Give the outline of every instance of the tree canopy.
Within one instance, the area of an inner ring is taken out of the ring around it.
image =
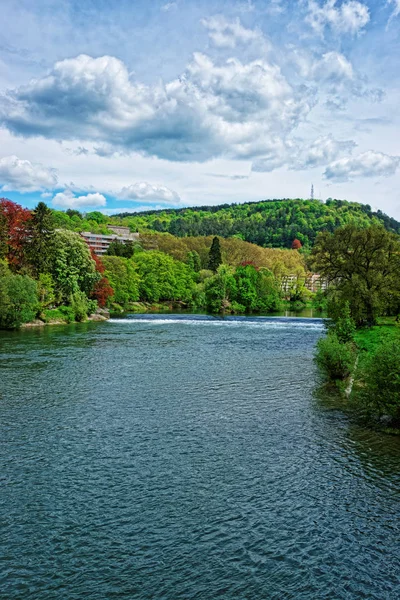
[[[332,285],[330,292],[332,304],[337,303],[349,302],[352,317],[359,323],[365,322],[373,323],[379,315],[384,314],[392,304],[399,303],[400,285],[400,280],[398,275],[400,271],[400,238],[396,235],[385,230],[383,226],[377,225],[361,229],[351,224],[338,229],[333,233],[323,232],[319,234],[311,255],[311,263],[315,270],[328,280]]]

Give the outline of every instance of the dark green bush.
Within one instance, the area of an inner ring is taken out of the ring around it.
[[[317,344],[317,349],[315,357],[315,362],[326,377],[330,381],[342,380],[350,375],[355,359],[355,351],[352,343],[341,343],[339,339],[335,333],[331,332],[325,337],[320,339]]]

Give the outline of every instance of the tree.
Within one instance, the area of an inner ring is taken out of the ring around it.
[[[29,238],[29,229],[28,224],[31,219],[31,215],[30,211],[15,203],[3,197],[0,201],[0,212],[5,223],[6,235],[3,228],[3,238],[6,237],[7,249],[6,256],[11,268],[17,270],[25,266],[26,262],[25,251],[27,241]]]
[[[96,300],[99,307],[103,308],[107,305],[110,298],[114,295],[114,291],[110,284],[108,278],[104,275],[105,271],[105,267],[101,259],[96,255],[91,248],[91,257],[94,261],[96,266],[96,271],[99,273],[101,278],[96,282],[92,291],[89,296],[92,299]]]
[[[134,255],[135,247],[133,241],[123,242],[115,238],[111,243],[108,248],[106,254],[109,256],[118,256],[126,258],[130,258]]]
[[[68,303],[72,295],[81,291],[88,295],[91,293],[96,283],[101,279],[101,275],[96,269],[96,265],[94,261],[91,257],[90,251],[87,245],[80,235],[74,232],[66,230],[59,230],[54,233],[54,250],[50,267],[50,271],[55,285],[55,290],[61,297],[63,301]]]
[[[237,285],[233,273],[233,268],[226,265],[220,265],[215,275],[205,280],[204,288],[205,294],[206,307],[210,312],[215,313],[223,312],[230,306],[231,300],[235,297],[237,290]]]
[[[400,241],[397,235],[386,231],[383,227],[374,225],[363,229],[357,228],[354,224],[350,224],[338,229],[334,233],[324,232],[319,234],[311,255],[311,263],[314,269],[327,279],[331,286],[329,292],[332,302],[342,305],[348,300],[350,308],[351,316],[359,326],[361,323],[373,324],[378,316],[384,314],[394,297],[399,297],[400,291],[400,281],[398,275],[400,268]]]
[[[44,202],[40,202],[32,212],[32,216],[28,224],[29,236],[27,242],[27,256],[35,274],[38,275],[49,271],[53,253],[54,232],[55,230],[53,213]]]
[[[156,302],[164,300],[178,300],[186,302],[191,300],[193,294],[194,286],[193,272],[186,264],[176,260],[169,256],[161,252],[155,251],[149,251],[137,254],[132,261],[135,266],[140,277],[140,299],[152,302]]]
[[[194,250],[195,251],[189,251],[187,255],[187,263],[194,272],[198,273],[201,269],[201,260],[198,252]]]
[[[32,320],[35,316],[39,307],[36,282],[28,276],[20,275],[13,275],[10,271],[4,275],[0,277],[0,328],[9,329],[18,328],[21,324]]]
[[[140,278],[134,265],[131,261],[125,258],[116,256],[102,256],[102,262],[105,268],[104,274],[113,289],[113,301],[123,306],[130,302],[135,302],[139,300],[139,288]]]
[[[291,248],[294,249],[298,250],[303,247],[302,246],[301,242],[297,239],[294,239],[292,243]]]
[[[220,244],[218,237],[214,237],[212,243],[209,254],[208,268],[214,272],[216,272],[218,268],[222,263],[222,258]]]

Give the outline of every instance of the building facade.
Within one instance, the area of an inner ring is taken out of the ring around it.
[[[128,227],[116,226],[109,226],[107,227],[115,233],[111,234],[97,234],[89,232],[81,232],[81,236],[93,250],[96,255],[104,255],[107,251],[108,248],[113,241],[117,240],[123,243],[130,242],[134,242],[139,240],[139,233],[131,233]]]

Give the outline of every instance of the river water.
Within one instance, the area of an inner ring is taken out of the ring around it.
[[[324,330],[320,319],[244,318],[215,319],[207,316],[136,316],[112,321],[0,333],[0,597],[6,600],[214,599],[243,600],[395,599],[400,597],[400,537],[399,533],[400,439],[362,429],[329,404],[312,395],[319,381],[312,359],[314,345]]]

